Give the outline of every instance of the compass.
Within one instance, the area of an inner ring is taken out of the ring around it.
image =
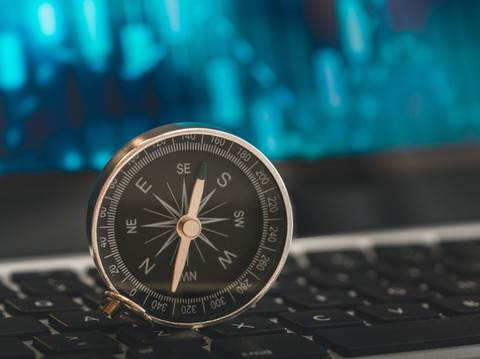
[[[102,299],[100,310],[110,318],[121,314],[131,319],[138,318],[151,323],[180,327],[200,327],[217,323],[240,314],[260,299],[272,285],[280,272],[286,259],[292,235],[292,212],[286,189],[278,173],[268,159],[252,145],[229,133],[210,127],[202,127],[197,124],[178,124],[159,127],[147,132],[132,140],[116,153],[103,170],[93,190],[89,205],[87,229],[91,252],[100,274],[108,288]]]

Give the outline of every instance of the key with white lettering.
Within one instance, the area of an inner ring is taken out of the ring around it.
[[[450,315],[456,315],[469,314],[480,313],[480,295],[474,296],[448,297],[439,298],[430,301],[431,306],[445,314]]]
[[[301,311],[281,313],[278,317],[279,323],[284,325],[293,331],[306,335],[311,335],[313,331],[317,329],[345,327],[364,325],[364,321],[341,310],[337,309],[324,309],[322,310],[317,310]]]
[[[279,333],[285,333],[287,329],[263,317],[257,316],[252,316],[250,317],[238,317],[224,323],[202,329],[202,332],[214,337],[233,337],[254,335],[258,335]]]
[[[66,311],[81,310],[81,305],[73,301],[71,298],[59,296],[51,296],[47,297],[16,298],[7,299],[4,303],[6,311],[13,315],[25,315],[25,314],[34,316],[38,318],[46,318],[51,313],[61,312]]]
[[[406,283],[404,284],[392,284],[384,285],[378,284],[366,285],[358,288],[358,291],[373,301],[388,302],[420,301],[434,297],[434,292],[433,292],[422,286],[410,283]]]
[[[406,302],[404,303],[397,303],[375,304],[368,306],[362,306],[355,308],[355,314],[360,317],[364,318],[372,323],[383,323],[403,321],[408,321],[428,319],[439,318],[439,313],[424,307],[418,303]]]
[[[291,359],[306,358],[325,359],[330,357],[325,348],[297,334],[274,334],[270,335],[264,335],[224,339],[213,341],[211,345],[211,351],[221,357],[241,359],[256,358],[274,358]]]
[[[206,345],[206,341],[204,336],[193,330],[185,329],[176,329],[157,326],[153,327],[140,327],[126,326],[118,329],[116,334],[118,339],[119,340],[129,346],[146,345],[164,343],[183,342],[195,342],[200,345]]]
[[[188,342],[186,343],[167,343],[160,345],[153,345],[128,348],[127,355],[127,359],[155,359],[159,358],[178,359],[192,358],[197,359],[217,359],[217,357],[204,349],[197,343]]]
[[[68,312],[54,313],[49,315],[48,320],[49,324],[55,329],[61,332],[86,330],[93,329],[97,329],[106,332],[112,332],[121,326],[130,325],[126,321],[120,318],[112,319],[108,319],[98,311],[72,311]]]
[[[102,332],[95,330],[91,331],[73,332],[66,334],[40,335],[35,337],[33,343],[34,347],[43,352],[49,354],[63,354],[75,352],[106,351],[113,353],[118,353],[122,352],[121,344]]]

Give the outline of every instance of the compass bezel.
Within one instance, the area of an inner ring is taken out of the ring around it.
[[[204,127],[196,123],[194,124],[178,124],[162,126],[151,130],[133,139],[117,152],[107,164],[96,183],[91,195],[87,217],[87,234],[90,251],[101,277],[111,292],[121,295],[108,276],[99,251],[99,245],[97,235],[97,229],[101,206],[111,183],[118,176],[121,169],[141,152],[158,142],[185,135],[208,135],[226,139],[250,151],[270,172],[281,195],[285,210],[286,230],[286,236],[282,254],[275,270],[261,290],[250,300],[245,304],[227,314],[220,317],[205,321],[188,323],[165,320],[152,315],[138,303],[126,298],[135,308],[143,309],[143,311],[135,310],[145,319],[151,323],[184,328],[197,328],[215,324],[232,318],[240,314],[256,303],[271,287],[280,273],[287,258],[293,233],[293,219],[292,210],[287,190],[283,181],[276,169],[263,153],[246,141],[230,133],[208,126]]]

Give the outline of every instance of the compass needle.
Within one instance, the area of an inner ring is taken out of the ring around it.
[[[254,147],[237,136],[214,128],[188,124],[172,124],[153,129],[137,137],[121,148],[107,164],[93,188],[87,217],[88,235],[94,260],[107,287],[99,309],[109,317],[114,317],[116,313],[128,313],[131,320],[137,324],[143,319],[151,324],[187,328],[199,328],[220,323],[240,314],[258,301],[269,289],[279,274],[286,259],[292,235],[292,212],[286,189],[277,171],[266,157]]]
[[[176,292],[182,274],[185,266],[191,241],[198,237],[201,231],[201,223],[197,217],[199,208],[204,190],[206,174],[206,162],[203,162],[198,173],[191,196],[190,202],[188,206],[188,210],[186,215],[180,218],[177,224],[177,232],[180,237],[180,242],[175,263],[171,289],[172,293]]]

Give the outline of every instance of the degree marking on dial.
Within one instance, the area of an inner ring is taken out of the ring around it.
[[[255,279],[260,280],[260,278],[254,274],[251,270],[248,269],[246,272],[253,276]]]

